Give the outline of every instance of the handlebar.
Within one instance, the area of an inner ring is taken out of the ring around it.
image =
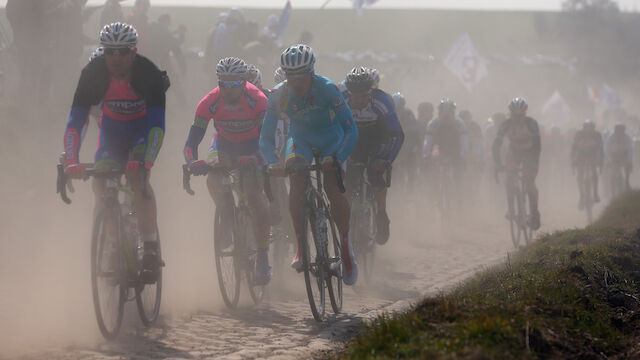
[[[67,194],[67,187],[70,186],[69,178],[65,173],[65,168],[63,162],[63,158],[61,155],[60,162],[57,167],[56,193],[60,194],[62,201],[66,204],[71,204],[71,200]],[[82,163],[86,167],[85,174],[90,177],[105,178],[121,176],[125,173],[123,170],[103,169],[99,168],[93,168],[94,164],[90,163]],[[148,200],[152,198],[147,185],[148,170],[142,165],[142,178],[141,176],[142,193],[143,197]]]

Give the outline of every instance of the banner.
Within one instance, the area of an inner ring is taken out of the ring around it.
[[[455,42],[452,48],[444,60],[444,65],[462,82],[465,87],[469,90],[483,78],[488,75],[487,65],[487,61],[479,55],[472,42],[468,33],[465,33]]]
[[[291,15],[292,9],[291,1],[287,1],[287,2],[280,16],[279,21],[278,30],[276,34],[276,39],[275,41],[277,45],[281,47],[283,43],[285,34],[288,26]]]

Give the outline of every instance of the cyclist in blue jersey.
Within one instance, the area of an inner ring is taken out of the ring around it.
[[[281,54],[281,68],[285,71],[287,81],[277,85],[269,100],[260,139],[260,148],[272,172],[282,172],[278,168],[275,147],[275,132],[278,119],[283,112],[288,116],[290,123],[287,139],[285,162],[286,169],[309,165],[313,159],[312,149],[317,149],[320,153],[324,172],[330,175],[325,177],[324,188],[331,204],[331,212],[342,238],[342,249],[344,269],[343,280],[346,285],[352,285],[357,281],[358,273],[355,258],[349,237],[350,208],[346,197],[339,191],[336,176],[332,176],[336,169],[333,160],[334,155],[341,165],[351,153],[357,141],[358,133],[351,112],[337,86],[326,77],[315,74],[314,67],[316,56],[308,45],[299,44],[290,47]],[[291,266],[299,271],[302,265],[300,253],[303,216],[305,178],[302,174],[290,173],[290,210],[298,242],[298,251]]]
[[[151,185],[147,182],[150,198],[145,198],[142,193],[141,174],[144,168],[148,173],[154,164],[163,141],[165,125],[165,79],[163,74],[151,61],[137,53],[137,32],[130,24],[112,23],[101,29],[100,40],[104,54],[94,58],[83,68],[77,87],[64,137],[65,158],[65,173],[71,178],[86,179],[85,168],[79,161],[82,130],[87,121],[90,108],[101,103],[100,140],[95,156],[95,168],[123,169],[134,192],[134,203],[144,243],[143,267],[142,280],[151,283],[155,282],[161,262],[159,258],[156,204]],[[94,179],[95,204],[100,208],[106,185],[106,179]]]
[[[391,165],[403,145],[404,137],[403,130],[399,122],[391,97],[385,92],[374,87],[375,81],[372,71],[364,67],[354,67],[346,77],[345,83],[347,90],[343,94],[352,111],[359,132],[359,139],[348,162],[346,182],[347,188],[354,188],[358,180],[365,175],[360,171],[356,171],[361,167],[350,167],[351,163],[362,163],[367,165],[367,177],[373,189],[377,205],[377,215],[378,235],[376,240],[380,244],[385,244],[389,237],[389,220],[386,210],[386,197],[387,191],[385,182],[383,178],[385,171],[391,171]]]

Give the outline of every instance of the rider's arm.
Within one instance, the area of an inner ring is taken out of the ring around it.
[[[541,152],[541,137],[538,124],[535,120],[531,119],[531,125],[533,132],[533,148],[532,150],[536,156],[537,159],[539,160]]]
[[[68,121],[63,138],[63,143],[66,155],[66,164],[74,164],[79,162],[79,153],[83,132],[86,128],[89,112],[92,105],[97,105],[99,101],[97,94],[97,86],[95,80],[95,75],[92,70],[85,67],[82,71],[75,93]]]
[[[502,146],[508,127],[509,120],[502,122],[497,132],[496,137],[493,143],[492,152],[495,166],[501,166],[502,162],[500,156]]]
[[[384,127],[384,141],[381,143],[378,151],[376,157],[387,161],[390,163],[394,161],[398,154],[404,142],[404,133],[394,108],[393,104],[390,100],[389,96],[382,92],[374,92],[373,107]]]
[[[462,158],[465,158],[469,151],[469,142],[468,129],[467,129],[465,124],[464,123],[461,119],[457,119],[458,123],[458,129],[460,133],[460,142],[461,150],[460,148],[461,153],[460,153]]]
[[[336,153],[338,161],[342,163],[348,158],[356,144],[358,137],[358,131],[350,108],[347,106],[341,93],[335,85],[331,83],[326,85],[327,89],[326,95],[330,105],[330,110],[335,114],[334,121],[342,127],[344,131],[344,135],[343,142],[337,154]]]
[[[278,88],[269,96],[267,104],[267,109],[261,130],[259,142],[260,150],[264,157],[268,165],[277,163],[277,159],[275,145],[275,137],[277,126],[281,111],[281,101],[282,91]]]
[[[190,129],[183,153],[187,164],[199,159],[198,158],[198,147],[205,135],[210,119],[209,107],[211,94],[209,94],[203,98],[198,105],[194,121]]]
[[[163,142],[165,127],[165,108],[166,104],[165,89],[165,83],[162,73],[156,68],[153,72],[150,78],[150,95],[146,105],[148,128],[146,140],[145,155],[144,157],[145,163],[153,164],[157,157]]]
[[[424,142],[423,147],[423,154],[424,158],[430,158],[431,154],[433,150],[434,139],[434,135],[437,125],[436,118],[428,123]]]
[[[597,133],[598,143],[598,155],[597,162],[598,166],[602,168],[604,164],[604,156],[605,158],[604,151],[604,146],[602,136],[600,133]]]

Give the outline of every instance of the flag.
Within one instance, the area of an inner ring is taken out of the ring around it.
[[[469,90],[483,78],[488,75],[487,65],[487,61],[479,55],[472,42],[468,33],[465,33],[455,42],[452,48],[444,60],[444,65],[453,72],[456,77],[462,82],[465,87]]]
[[[600,101],[599,103],[609,110],[614,110],[620,108],[622,105],[623,100],[620,94],[613,89],[609,86],[603,82],[600,89]]]
[[[545,120],[545,123],[551,127],[556,126],[560,127],[568,123],[571,119],[571,109],[568,104],[557,90],[556,90],[543,106],[542,109],[542,114]]]
[[[351,0],[358,16],[362,15],[364,7],[372,5],[378,1],[379,0]]]
[[[278,30],[276,34],[276,39],[275,41],[278,46],[282,46],[287,27],[290,19],[292,8],[291,2],[288,0],[280,16],[279,21]]]

